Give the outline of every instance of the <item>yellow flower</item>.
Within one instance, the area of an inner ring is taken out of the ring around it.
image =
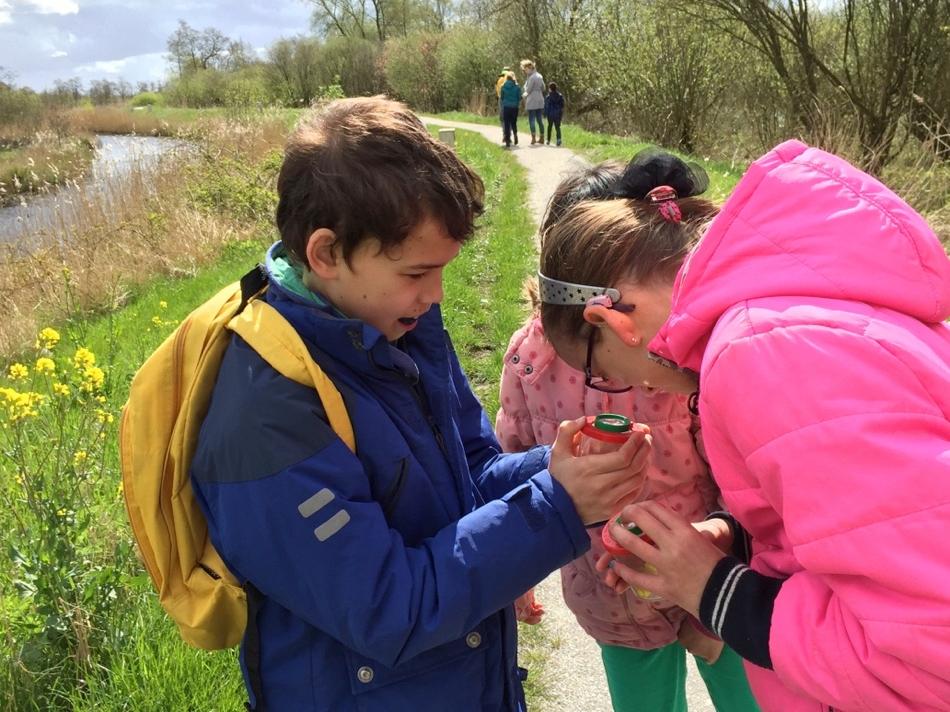
[[[57,345],[60,340],[60,335],[56,330],[49,327],[46,327],[39,332],[36,347],[51,350]]]
[[[97,409],[96,414],[97,419],[99,423],[104,424],[110,424],[114,422],[114,415],[105,410]]]
[[[90,393],[101,388],[104,382],[104,373],[101,368],[94,366],[89,366],[84,369],[82,382],[80,384],[80,390],[86,393]]]
[[[29,374],[29,370],[28,367],[20,363],[14,363],[9,367],[8,376],[12,381],[21,380],[27,378]]]
[[[63,518],[67,515],[67,510],[64,508],[60,508],[56,511],[56,515],[61,518]]]
[[[24,480],[22,476],[23,475],[17,474],[14,479],[15,479],[16,484],[20,485],[21,487],[24,483]]]
[[[78,369],[88,368],[94,366],[95,362],[95,356],[92,351],[84,347],[78,348],[73,357],[73,364]]]
[[[61,383],[54,383],[52,387],[54,394],[63,397],[67,397],[71,394],[71,390],[69,386],[65,384]]]
[[[163,310],[166,309],[168,305],[166,301],[162,300],[160,301],[159,302],[159,308]]]
[[[11,423],[15,423],[21,420],[38,416],[36,407],[44,401],[45,397],[41,394],[33,392],[26,392],[20,393],[12,389],[2,388],[0,392],[4,399],[6,411],[7,421]]]
[[[55,370],[55,363],[52,359],[45,357],[39,357],[36,362],[34,369],[37,374],[52,374]]]
[[[88,458],[88,454],[85,450],[81,450],[74,453],[73,462],[74,466],[79,466],[85,462]]]
[[[105,396],[100,394],[96,396],[94,400],[98,403],[102,404],[106,403],[107,400]]]
[[[162,319],[158,316],[157,315],[152,317],[151,322],[154,326],[159,327],[163,325]]]

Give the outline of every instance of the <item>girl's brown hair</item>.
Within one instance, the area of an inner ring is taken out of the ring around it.
[[[645,284],[662,279],[672,280],[689,251],[698,239],[706,225],[718,213],[718,207],[709,201],[699,198],[685,198],[676,201],[682,215],[682,222],[671,222],[663,218],[655,205],[637,199],[588,200],[569,207],[555,223],[547,227],[542,236],[540,271],[547,277],[567,282],[595,286],[612,286],[624,280]],[[540,310],[543,326],[548,338],[585,338],[591,327],[583,320],[583,307],[542,303]]]

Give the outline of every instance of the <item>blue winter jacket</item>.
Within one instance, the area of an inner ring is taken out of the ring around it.
[[[396,348],[369,324],[335,316],[273,283],[265,298],[298,330],[314,357],[341,391],[356,433],[356,456],[330,430],[315,392],[281,377],[236,335],[226,352],[193,462],[191,480],[208,520],[211,539],[233,572],[249,585],[249,625],[241,651],[241,663],[252,706],[259,710],[332,712],[517,711],[524,710],[512,601],[548,573],[585,552],[590,541],[568,495],[546,469],[547,451],[541,447],[519,455],[501,455],[490,424],[469,386],[446,335],[438,307],[433,307]]]
[[[562,119],[564,105],[564,96],[558,92],[549,92],[545,99],[544,115],[549,118],[556,120]]]
[[[503,85],[500,92],[500,102],[503,107],[519,107],[522,97],[522,93],[521,89],[515,81],[509,78]]]

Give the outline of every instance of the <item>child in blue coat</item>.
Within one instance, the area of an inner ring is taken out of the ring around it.
[[[267,253],[268,301],[297,331],[320,366],[341,392],[355,433],[355,454],[332,431],[316,392],[278,374],[236,334],[226,350],[193,460],[192,483],[208,522],[210,539],[248,592],[248,623],[240,658],[252,710],[293,710],[297,712],[418,712],[422,710],[524,711],[523,674],[517,664],[516,623],[511,601],[555,569],[586,552],[590,542],[584,526],[604,519],[630,499],[627,466],[642,468],[649,448],[642,432],[623,450],[603,456],[574,457],[571,444],[583,421],[564,423],[553,447],[504,456],[461,368],[440,316],[443,271],[471,235],[483,201],[483,183],[450,149],[434,140],[416,116],[402,104],[376,97],[336,101],[304,120],[289,138],[278,182],[277,225],[281,239]]]
[[[544,113],[548,119],[547,136],[547,144],[550,146],[552,126],[556,131],[556,145],[560,146],[562,142],[561,129],[561,122],[565,103],[563,95],[558,92],[557,84],[554,81],[548,84],[549,93],[545,98]]]

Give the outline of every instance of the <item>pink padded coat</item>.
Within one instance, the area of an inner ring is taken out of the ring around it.
[[[707,513],[718,506],[717,494],[705,463],[693,444],[696,427],[683,396],[637,389],[623,394],[609,394],[584,388],[584,377],[561,360],[545,337],[539,318],[533,318],[512,336],[504,361],[500,394],[501,406],[496,417],[496,432],[504,450],[514,452],[554,441],[560,421],[603,412],[617,412],[649,425],[653,433],[654,449],[648,477],[665,492],[656,498],[692,521],[702,520]],[[629,592],[619,596],[605,585],[593,566],[597,557],[603,554],[599,528],[590,530],[593,548],[586,554],[561,569],[564,599],[585,631],[601,643],[651,650],[673,642],[686,614],[681,609],[645,602]]]
[[[950,261],[925,221],[887,188],[835,156],[793,141],[784,143],[754,163],[676,278],[671,316],[649,346],[657,355],[700,373],[700,413],[706,451],[727,506],[754,538],[752,569],[767,575],[787,578],[775,602],[770,632],[770,651],[774,672],[748,665],[750,683],[764,710],[779,712],[834,710],[881,712],[950,710],[950,330]]]

